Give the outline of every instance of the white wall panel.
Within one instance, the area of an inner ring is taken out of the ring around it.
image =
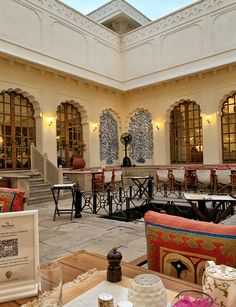
[[[0,1],[0,10],[1,14],[0,21],[0,37],[6,40],[23,46],[34,50],[40,48],[41,39],[40,26],[41,13],[30,7],[25,5],[20,4],[16,1],[10,0]]]
[[[87,56],[88,54],[86,37],[79,32],[63,24],[57,22],[53,22],[51,28],[51,40],[52,42],[51,51],[54,57],[64,60],[79,66],[83,66],[87,64]]]
[[[236,46],[236,7],[235,9],[225,12],[223,12],[215,18],[213,26],[214,40],[214,46],[215,50],[226,50],[230,48],[235,48]]]
[[[173,66],[184,63],[195,59],[202,55],[202,36],[201,29],[199,25],[192,25],[187,27],[186,27],[174,32],[165,35],[162,39],[161,51],[161,55],[162,61],[165,67]]]

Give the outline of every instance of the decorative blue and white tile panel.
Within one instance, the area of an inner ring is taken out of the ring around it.
[[[99,133],[100,153],[100,160],[103,161],[105,160],[107,165],[113,164],[119,157],[119,148],[118,129],[118,125],[117,121],[110,112],[107,111],[102,113],[100,117]]]
[[[130,119],[129,124],[129,131],[128,131],[132,136],[132,141],[130,145],[130,157],[137,162],[144,164],[147,159],[151,159],[153,156],[153,130],[151,114],[147,111],[142,109],[136,112]]]

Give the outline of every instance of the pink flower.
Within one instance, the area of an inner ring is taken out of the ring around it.
[[[207,298],[195,298],[191,299],[188,293],[184,294],[184,297],[174,304],[173,307],[209,307],[209,306],[213,307],[216,306],[211,304],[212,301]]]

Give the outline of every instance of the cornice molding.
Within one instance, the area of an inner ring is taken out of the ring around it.
[[[125,48],[133,44],[138,43],[145,39],[149,38],[157,34],[169,29],[180,25],[190,21],[194,19],[210,13],[210,12],[220,8],[225,5],[226,0],[201,0],[196,3],[192,4],[173,13],[157,20],[148,25],[142,27],[132,31],[132,32],[125,34],[121,37],[122,48]]]
[[[75,10],[57,0],[26,0],[29,2],[34,4],[67,21],[73,24],[81,29],[94,35],[118,48],[119,48],[120,44],[120,36],[110,30],[99,24]]]
[[[141,25],[146,25],[148,24],[152,21],[149,19],[136,9],[125,1],[123,0],[115,0],[106,4],[87,15],[88,16],[93,20],[97,22],[98,22],[103,19],[116,12],[120,11],[132,18],[134,20]]]

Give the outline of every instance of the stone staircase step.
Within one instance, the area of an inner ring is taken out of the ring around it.
[[[41,183],[43,184],[32,184],[34,185],[31,184],[29,185],[30,189],[34,189],[33,190],[38,188],[39,187],[43,189],[46,189],[51,190],[51,185],[46,183]]]
[[[40,174],[31,174],[29,181],[29,197],[28,204],[30,205],[44,203],[53,201],[53,198],[51,190],[51,184],[47,183],[44,183],[44,179],[42,178]],[[71,191],[64,190],[63,193],[63,199],[67,199],[72,197],[71,195]],[[63,176],[63,182],[66,183],[74,183],[67,176]]]

